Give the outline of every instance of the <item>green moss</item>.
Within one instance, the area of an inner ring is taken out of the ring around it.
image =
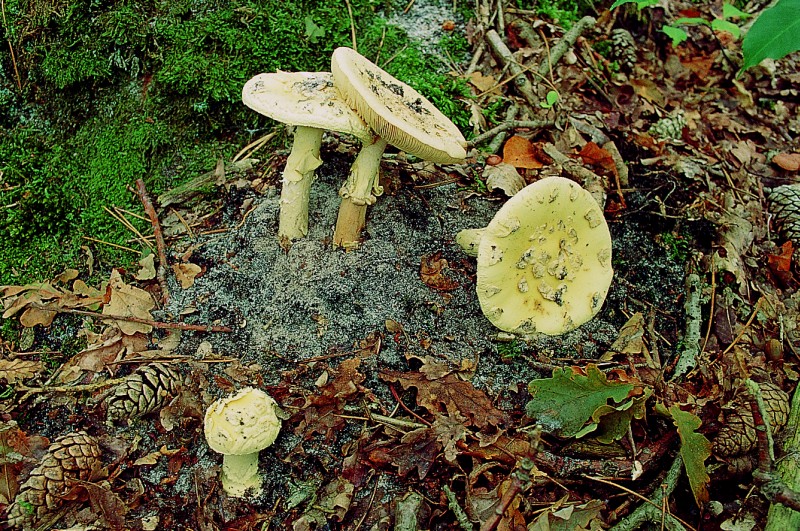
[[[351,44],[351,21],[344,2],[225,0],[123,0],[107,3],[90,0],[35,2],[8,0],[5,5],[8,22],[4,34],[14,49],[23,89],[20,93],[9,54],[0,56],[0,285],[51,277],[70,265],[79,265],[85,244],[93,251],[97,270],[127,265],[137,258],[136,254],[91,242],[86,237],[139,249],[130,232],[103,210],[114,206],[141,212],[140,202],[130,188],[141,177],[154,195],[213,168],[218,156],[229,157],[245,144],[275,124],[240,103],[241,88],[246,80],[259,72],[329,70],[330,54],[335,47]],[[470,49],[464,37],[444,37],[441,57],[424,54],[410,43],[405,33],[376,16],[377,9],[390,9],[389,2],[378,0],[350,0],[360,51],[384,66],[395,76],[418,89],[464,130],[468,130],[469,112],[464,100],[469,93],[464,82],[449,75],[448,55],[460,62]],[[132,220],[140,230],[151,232],[144,222]]]

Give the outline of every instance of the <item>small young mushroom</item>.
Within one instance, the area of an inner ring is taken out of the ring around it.
[[[358,115],[341,99],[333,85],[332,74],[324,72],[300,72],[294,73],[278,72],[260,74],[249,80],[242,90],[242,100],[248,107],[276,121],[296,126],[293,145],[283,173],[278,233],[282,244],[304,237],[308,232],[308,208],[310,188],[314,178],[314,171],[322,164],[319,156],[321,141],[324,129],[354,135],[366,144],[373,144],[374,134]]]
[[[477,292],[482,311],[495,326],[504,331],[524,334],[541,333],[549,335],[559,335],[572,330],[591,319],[600,309],[610,286],[613,274],[611,263],[611,237],[601,209],[590,194],[573,181],[560,177],[549,177],[526,186],[504,204],[482,233],[473,229],[460,233],[456,240],[469,252],[479,237],[477,267]]]
[[[457,127],[428,100],[411,87],[395,78],[350,48],[340,47],[332,55],[331,67],[335,85],[342,97],[379,136],[375,143],[364,148],[356,160],[340,193],[342,199],[334,236],[334,244],[347,248],[357,245],[360,233],[364,226],[367,206],[373,203],[382,190],[378,183],[380,161],[386,145],[390,144],[416,157],[438,163],[459,163],[466,157],[466,141]]]
[[[277,415],[277,405],[274,399],[261,390],[248,387],[231,396],[217,400],[206,411],[204,423],[204,432],[209,448],[223,455],[221,480],[223,488],[228,495],[234,497],[242,497],[251,487],[258,494],[261,490],[262,480],[258,473],[258,453],[263,449],[272,445],[281,429],[281,422]]]

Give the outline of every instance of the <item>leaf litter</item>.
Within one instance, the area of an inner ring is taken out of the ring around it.
[[[767,505],[745,500],[737,485],[750,479],[717,449],[726,426],[754,427],[754,417],[734,421],[722,404],[751,405],[743,390],[751,379],[769,384],[782,416],[797,379],[797,258],[791,243],[779,240],[768,218],[764,190],[786,182],[796,163],[796,149],[787,140],[800,131],[795,103],[775,89],[787,75],[755,73],[735,82],[725,58],[739,44],[699,37],[676,48],[645,34],[636,63],[616,72],[596,67],[605,59],[582,41],[575,51],[607,84],[588,84],[583,70],[567,60],[553,65],[552,85],[561,93],[555,108],[527,108],[523,114],[549,119],[562,109],[571,119],[554,134],[523,130],[502,151],[519,172],[492,177],[477,158],[458,170],[387,161],[387,194],[371,208],[362,248],[348,253],[330,249],[329,240],[338,205],[337,191],[355,149],[345,138],[327,137],[311,203],[310,235],[284,252],[275,238],[279,200],[275,186],[283,152],[266,161],[248,160],[228,176],[225,160],[209,173],[220,194],[181,208],[181,190],[164,197],[166,233],[173,236],[168,304],[161,306],[152,253],[134,276],[115,269],[101,285],[89,286],[87,272],[71,270],[46,283],[2,287],[3,316],[34,332],[32,345],[0,344],[0,376],[4,381],[0,501],[9,504],[52,440],[78,428],[97,436],[104,451],[103,470],[68,493],[61,522],[70,525],[88,521],[115,530],[139,521],[148,529],[252,529],[264,524],[283,529],[356,528],[385,529],[409,515],[420,528],[478,524],[500,529],[592,529],[639,517],[627,502],[614,500],[623,490],[585,477],[610,477],[649,497],[680,452],[687,484],[668,479],[678,517],[698,528],[704,517],[726,527],[739,506],[747,518],[764,522]],[[453,241],[458,230],[485,226],[507,195],[524,183],[559,171],[542,152],[547,142],[597,176],[610,200],[606,209],[614,240],[615,279],[604,308],[594,320],[565,336],[516,338],[497,333],[482,316],[474,291],[475,267]],[[236,502],[218,488],[219,461],[202,440],[202,415],[212,400],[247,384],[265,389],[283,407],[284,433],[259,463],[268,488],[260,495]],[[103,412],[109,392],[137,371],[162,363],[181,373],[180,388],[153,381],[158,411],[124,422],[106,422]],[[471,110],[505,97],[525,107],[497,64],[484,58],[465,78],[479,95]],[[535,67],[547,47],[540,39],[562,35],[559,28],[540,21],[536,32],[525,32],[529,18],[511,20],[506,35],[519,60]],[[85,347],[56,365],[49,357],[58,329],[83,339]],[[588,39],[599,42],[626,16],[604,11]],[[669,379],[677,359],[692,353],[694,369],[679,379]],[[211,211],[219,232],[199,236],[192,230]],[[200,329],[168,332],[156,323],[191,322]],[[477,47],[482,31],[473,26],[468,32]],[[747,430],[750,456],[759,442]],[[428,187],[420,183],[421,173],[441,186]],[[762,105],[758,93],[772,97],[775,105]],[[203,331],[209,326],[226,326],[231,332]],[[494,193],[480,187],[491,176]],[[481,13],[473,24],[489,24]]]

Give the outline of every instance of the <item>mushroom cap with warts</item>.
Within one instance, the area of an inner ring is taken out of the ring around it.
[[[481,239],[478,252],[477,291],[481,308],[488,319],[501,330],[525,334],[539,333],[558,335],[570,331],[591,319],[600,309],[610,286],[613,274],[611,263],[612,250],[610,233],[601,209],[589,193],[571,180],[560,177],[549,177],[527,186],[507,201],[488,225]]]
[[[466,141],[457,127],[429,101],[410,86],[398,80],[350,48],[340,47],[333,52],[331,66],[335,84],[342,97],[364,120],[373,130],[390,144],[414,156],[437,163],[459,163],[466,157]]]
[[[375,134],[368,125],[340,97],[333,85],[333,75],[327,72],[277,72],[257,74],[245,84],[242,93],[242,102],[259,113],[279,122],[291,125],[309,127],[351,134],[366,142],[371,142]]]
[[[223,454],[222,483],[224,489],[230,496],[242,496],[250,489],[261,490],[261,479],[258,473],[258,452],[272,445],[278,436],[281,426],[281,421],[278,416],[278,407],[274,399],[264,392],[248,386],[233,395],[217,400],[207,409],[204,420],[204,433],[209,447],[216,452]]]

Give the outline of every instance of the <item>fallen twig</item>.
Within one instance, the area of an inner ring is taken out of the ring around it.
[[[693,529],[688,524],[682,523],[674,516],[665,512],[661,502],[671,495],[677,484],[682,472],[682,459],[678,455],[670,468],[664,480],[663,488],[655,489],[652,500],[648,499],[625,518],[612,527],[609,531],[632,531],[640,529],[645,522],[656,524],[663,524],[663,528],[672,531],[679,531],[688,528]],[[589,478],[604,483],[611,483],[599,478]],[[610,484],[629,492],[633,492],[618,485],[612,483]],[[633,494],[641,498],[641,495]]]
[[[525,74],[522,66],[517,62],[512,53],[497,32],[493,29],[486,32],[486,38],[492,50],[495,54],[515,77],[514,82],[515,87],[531,106],[538,107],[539,99],[534,92],[531,82]]]
[[[136,189],[145,211],[150,219],[153,229],[159,257],[159,264],[157,270],[157,278],[162,290],[162,303],[166,303],[169,298],[169,292],[166,279],[166,272],[169,266],[166,254],[166,246],[157,213],[147,192],[143,179],[137,179],[136,184]]]
[[[511,129],[521,128],[540,129],[554,126],[554,121],[532,120],[515,120],[511,119],[506,121],[487,131],[475,137],[467,143],[470,148],[483,143],[483,142]]]
[[[30,387],[22,385],[15,386],[15,390],[24,391],[29,395],[31,394],[52,393],[70,393],[89,392],[106,387],[122,384],[127,379],[123,378],[117,378],[94,383],[70,386],[65,385],[61,386]]]
[[[150,320],[131,316],[124,316],[105,314],[95,312],[38,304],[31,304],[31,306],[42,310],[86,316],[92,317],[103,320],[113,320],[133,322],[148,325],[158,329],[172,329],[192,331],[229,333],[233,331],[230,327],[181,323],[173,323]]]
[[[539,76],[546,76],[551,70],[551,69],[575,43],[580,35],[588,28],[596,24],[596,18],[589,16],[585,16],[573,25],[571,29],[565,33],[563,37],[553,46],[548,55],[542,62],[539,67],[538,72]]]

